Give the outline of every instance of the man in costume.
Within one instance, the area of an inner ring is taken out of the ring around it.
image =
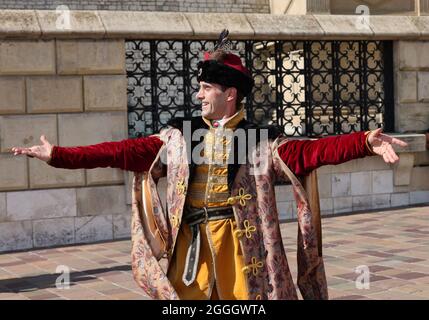
[[[260,127],[245,120],[242,99],[251,92],[254,82],[250,74],[237,55],[228,52],[227,32],[223,32],[214,50],[204,54],[204,59],[198,65],[198,79],[200,86],[197,97],[202,103],[202,117],[187,119],[172,119],[169,126],[156,135],[117,142],[106,142],[90,146],[68,147],[53,146],[42,136],[42,145],[25,148],[13,147],[14,155],[23,154],[43,160],[53,167],[75,169],[80,168],[113,167],[134,172],[132,215],[132,266],[134,278],[150,297],[157,299],[297,299],[297,294],[288,265],[281,237],[274,187],[275,182],[291,181],[297,206],[298,234],[298,286],[304,299],[327,299],[328,295],[322,255],[319,228],[313,214],[305,179],[322,165],[337,164],[371,155],[380,155],[388,163],[399,161],[391,145],[407,146],[405,142],[382,134],[380,129],[312,140],[289,140],[282,136],[280,130],[275,126]],[[167,177],[167,199],[165,209],[157,192],[157,182],[163,175]],[[236,136],[238,132],[244,133],[244,140]],[[192,138],[200,131],[201,140]]]

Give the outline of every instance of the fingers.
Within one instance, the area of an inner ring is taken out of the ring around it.
[[[386,163],[391,163],[393,164],[399,161],[399,157],[397,155],[394,151],[392,147],[389,145],[386,149],[384,153],[382,154],[383,158]]]
[[[374,130],[371,132],[375,135],[373,136],[379,136],[377,135],[381,134],[383,129],[382,128],[378,128]]]
[[[19,155],[26,155],[30,157],[33,157],[37,155],[37,153],[33,150],[30,148],[24,148],[14,147],[11,149],[14,154],[14,156]]]
[[[46,136],[45,135],[41,135],[40,140],[43,144],[49,143],[47,140]]]
[[[388,156],[390,159],[391,163],[396,163],[399,159],[399,158],[393,150],[391,147],[387,152],[386,152]]]
[[[14,154],[15,155],[17,155],[22,154],[22,153],[26,148],[13,147],[11,150]]]
[[[392,143],[399,145],[399,146],[404,147],[408,146],[409,145],[405,142],[401,140],[396,138],[392,138],[391,144]]]
[[[383,153],[382,158],[383,156],[383,160],[387,163],[390,163],[390,159],[388,158],[387,153]]]

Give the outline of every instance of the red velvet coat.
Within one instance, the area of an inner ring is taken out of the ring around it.
[[[241,199],[232,206],[237,227],[243,230],[249,226],[254,226],[255,230],[250,237],[240,237],[245,267],[254,268],[253,272],[247,273],[247,283],[249,299],[298,299],[284,250],[279,226],[274,187],[275,181],[284,181],[288,177],[292,184],[297,205],[298,235],[298,247],[297,251],[298,269],[297,283],[304,299],[327,299],[328,295],[323,260],[318,249],[318,238],[308,198],[302,185],[296,176],[303,176],[322,165],[340,163],[371,154],[365,143],[366,135],[362,132],[339,136],[324,138],[317,140],[288,140],[280,137],[270,142],[269,147],[251,151],[253,164],[258,162],[260,150],[262,159],[266,159],[268,165],[265,171],[252,175],[253,169],[250,163],[241,165],[236,175],[231,188],[231,196]],[[172,128],[161,132],[162,141],[156,136],[116,142],[108,142],[85,147],[54,147],[50,164],[55,167],[77,168],[113,167],[134,171],[132,217],[132,267],[135,280],[149,296],[155,299],[178,299],[178,295],[172,286],[151,247],[150,234],[143,232],[141,198],[142,176],[140,172],[149,171],[147,176],[152,196],[152,215],[160,232],[167,241],[166,252],[173,253],[182,218],[186,192],[180,191],[179,183],[187,185],[191,178],[186,154],[186,142],[180,130]],[[155,181],[162,175],[160,156],[161,149],[166,151],[167,157],[166,173],[168,182],[167,189],[168,209],[165,213],[157,194]],[[249,198],[242,199],[244,194]]]
[[[147,171],[151,165],[163,143],[158,137],[154,136],[124,140],[117,142],[105,142],[89,146],[69,147],[54,146],[52,153],[52,158],[49,163],[52,167],[73,169],[84,168],[88,169],[100,167],[109,167],[138,172]],[[372,155],[371,151],[365,145],[366,136],[363,131],[354,133],[322,138],[317,140],[292,140],[278,149],[280,157],[296,176],[302,176],[321,166],[339,164],[354,159]]]

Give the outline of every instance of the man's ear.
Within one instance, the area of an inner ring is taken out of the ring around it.
[[[234,87],[230,87],[226,90],[228,90],[227,101],[232,101],[237,98],[237,89]]]

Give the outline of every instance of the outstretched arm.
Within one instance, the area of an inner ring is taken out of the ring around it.
[[[279,148],[279,154],[281,158],[285,163],[296,175],[300,176],[309,174],[313,170],[324,165],[336,165],[353,159],[360,158],[371,155],[381,155],[386,163],[396,163],[399,159],[393,149],[392,145],[396,144],[403,147],[408,145],[404,141],[382,134],[382,129],[377,129],[370,132],[358,132],[331,137],[322,138],[317,140],[290,140]]]
[[[74,169],[83,168],[88,169],[100,167],[109,167],[132,171],[147,171],[157,155],[159,150],[163,144],[161,140],[155,136],[133,139],[128,139],[117,142],[105,142],[88,146],[68,147],[64,147],[54,146],[47,141],[46,137],[42,135],[41,140],[42,144],[28,148],[13,147],[12,151],[16,155],[23,154],[34,157],[46,162],[53,167],[61,168]]]

